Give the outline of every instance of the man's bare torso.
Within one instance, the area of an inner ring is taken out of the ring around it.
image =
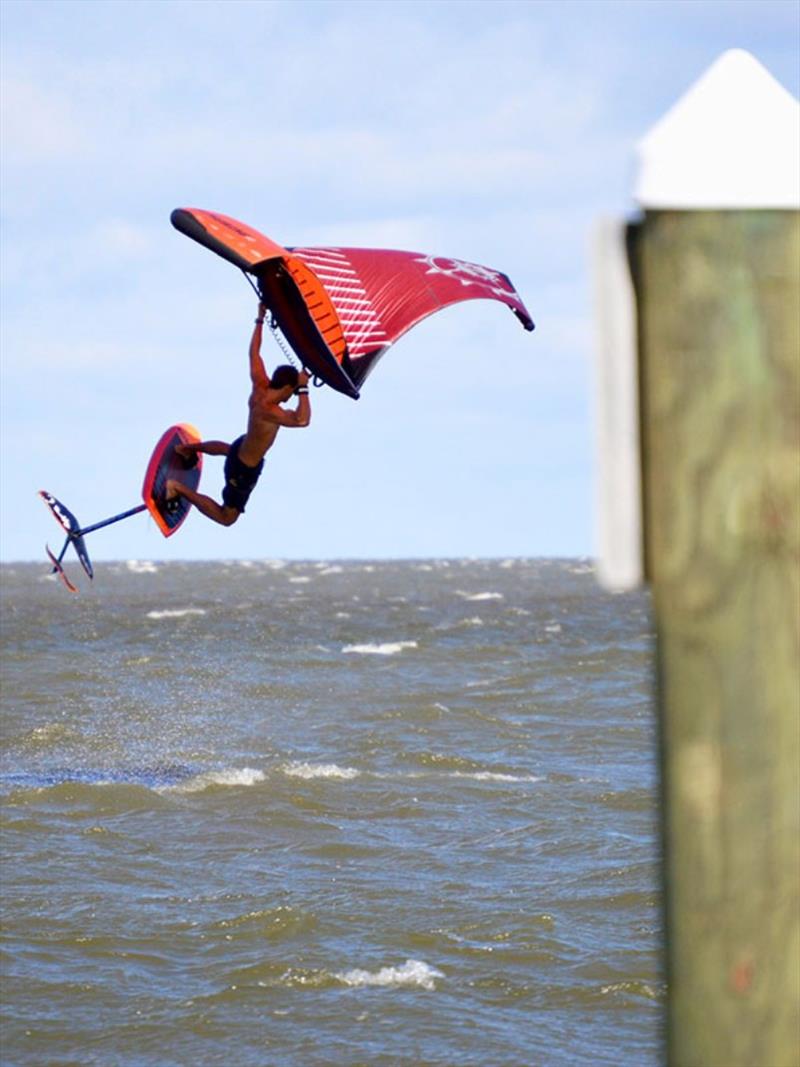
[[[249,466],[257,466],[274,442],[280,426],[274,414],[278,408],[277,404],[269,401],[269,388],[257,384],[250,393],[248,423],[245,438],[239,449],[240,460]]]

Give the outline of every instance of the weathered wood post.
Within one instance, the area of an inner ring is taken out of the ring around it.
[[[750,55],[734,52],[723,55],[641,143],[637,197],[645,216],[628,230],[638,356],[644,575],[651,584],[657,636],[657,680],[661,744],[668,989],[667,1058],[672,1067],[796,1067],[800,1062],[800,213],[800,107]]]

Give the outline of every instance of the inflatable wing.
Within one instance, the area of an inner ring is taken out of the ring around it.
[[[468,299],[492,299],[507,304],[528,331],[535,325],[507,275],[479,265],[442,257],[402,251],[337,247],[282,247],[249,227],[223,215],[195,209],[176,209],[170,218],[176,228],[256,278],[259,293],[302,364],[335,389],[357,399],[361,385],[378,360],[397,339],[425,317],[445,307]]]

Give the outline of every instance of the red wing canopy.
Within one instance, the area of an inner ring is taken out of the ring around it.
[[[382,354],[404,333],[427,316],[447,306],[470,299],[492,299],[507,304],[527,331],[535,328],[532,319],[508,277],[497,270],[451,258],[401,251],[331,247],[282,247],[251,228],[224,215],[193,209],[178,209],[171,214],[174,227],[257,278],[260,295],[303,365],[332,387],[356,399],[360,386]]]
[[[356,385],[360,385],[382,354],[409,329],[431,314],[453,304],[472,299],[493,299],[506,303],[528,331],[535,325],[507,275],[486,267],[451,258],[404,251],[349,248],[318,248],[298,247],[291,250],[310,267],[325,286],[337,310],[347,344],[348,372]]]

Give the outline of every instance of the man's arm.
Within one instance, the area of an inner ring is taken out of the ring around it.
[[[310,424],[311,416],[310,398],[308,384],[310,376],[305,370],[301,370],[298,376],[298,386],[296,391],[299,398],[297,407],[294,412],[297,427],[306,427]]]
[[[201,442],[180,444],[175,447],[175,451],[180,455],[187,459],[191,458],[191,454],[201,453],[212,455],[223,455],[227,456],[230,450],[230,444],[222,441],[213,440]]]
[[[309,374],[304,370],[299,373],[296,392],[299,397],[297,407],[293,410],[288,410],[276,405],[270,416],[279,426],[299,428],[307,427],[311,420],[311,410],[308,386]]]
[[[250,376],[254,387],[258,386],[269,387],[270,381],[260,354],[261,348],[264,317],[267,309],[263,303],[259,302],[257,315],[249,349]]]

